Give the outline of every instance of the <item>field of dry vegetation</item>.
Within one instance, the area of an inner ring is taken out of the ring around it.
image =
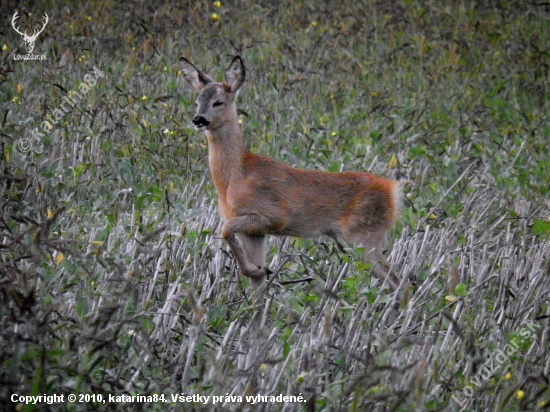
[[[0,52],[0,402],[7,410],[236,411],[522,411],[550,409],[550,6],[544,1],[365,0],[272,2],[263,0],[83,2],[47,1],[3,1]],[[248,79],[239,96],[240,118],[248,148],[298,167],[330,171],[362,170],[405,181],[405,208],[387,246],[387,256],[404,282],[396,295],[382,289],[354,248],[343,254],[327,239],[269,238],[268,266],[274,271],[259,306],[253,306],[247,279],[240,276],[221,232],[216,193],[208,170],[206,138],[191,127],[195,96],[182,77],[177,64],[182,55],[215,77],[220,75],[235,54],[243,56]],[[45,61],[14,61],[14,54],[25,54],[24,44],[9,22],[17,9],[21,28],[38,26],[45,11],[50,19],[33,52],[46,55]],[[18,396],[65,394],[65,403],[25,405]],[[144,395],[149,402],[110,403],[107,396]],[[248,326],[255,311],[261,311],[261,329],[251,332]],[[82,395],[87,402],[66,402],[68,394]],[[208,397],[203,403],[178,396],[192,395]]]

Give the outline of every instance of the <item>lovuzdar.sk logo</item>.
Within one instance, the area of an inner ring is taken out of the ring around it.
[[[17,19],[19,18],[18,11],[16,11],[12,18],[12,25],[14,29],[22,38],[25,43],[25,46],[27,53],[26,55],[14,54],[14,60],[45,60],[47,55],[43,54],[39,55],[32,54],[35,46],[35,43],[38,37],[44,30],[49,20],[48,14],[44,13],[44,19],[42,27],[38,30],[33,30],[32,34],[28,34],[26,30],[22,32],[16,24]]]

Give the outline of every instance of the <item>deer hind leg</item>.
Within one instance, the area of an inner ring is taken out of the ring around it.
[[[366,238],[361,239],[362,241],[357,243],[362,243],[365,248],[365,253],[364,258],[371,266],[371,272],[382,284],[386,283],[392,291],[396,291],[401,281],[401,280],[392,267],[390,263],[383,254],[381,250],[385,235],[385,231],[382,232],[371,234]]]
[[[268,226],[265,221],[261,216],[254,214],[240,216],[227,220],[224,225],[222,235],[229,245],[236,260],[242,274],[248,277],[259,280],[272,272],[265,266],[264,242],[263,238],[267,231]]]
[[[392,266],[378,248],[367,255],[366,259],[371,265],[371,272],[374,276],[378,278],[382,284],[385,282],[388,284],[392,291],[396,291],[400,283],[400,279],[393,269]]]

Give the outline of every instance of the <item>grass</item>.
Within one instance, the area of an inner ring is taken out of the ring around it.
[[[7,410],[50,410],[51,406],[11,403],[11,394],[165,395],[167,402],[109,404],[109,410],[278,411],[545,410],[550,404],[549,298],[550,294],[550,172],[549,153],[550,11],[544,2],[347,1],[338,6],[323,2],[286,1],[280,4],[238,0],[187,4],[113,1],[20,3],[21,27],[46,12],[51,18],[33,53],[48,55],[46,61],[13,61],[13,53],[25,53],[20,37],[8,25],[16,6],[3,8],[1,67],[0,250],[0,396]],[[243,55],[249,78],[238,99],[247,146],[292,165],[325,170],[365,170],[408,182],[403,215],[388,244],[389,259],[410,285],[394,297],[381,289],[352,249],[347,257],[326,240],[270,238],[268,263],[276,272],[262,301],[263,327],[253,335],[246,330],[253,313],[247,280],[240,276],[221,236],[215,191],[207,168],[205,137],[190,128],[194,97],[177,70],[180,55],[218,77],[235,53]],[[25,141],[97,67],[104,74],[46,136]],[[251,405],[244,396],[301,395],[306,402],[277,402],[275,398]],[[73,410],[105,410],[103,403],[64,403],[54,408]],[[207,404],[172,401],[171,394],[211,396]]]

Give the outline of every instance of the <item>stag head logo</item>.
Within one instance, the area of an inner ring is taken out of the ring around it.
[[[41,29],[39,30],[34,30],[33,35],[28,35],[26,31],[22,33],[17,26],[16,28],[16,21],[18,18],[18,11],[16,11],[12,18],[12,25],[15,31],[22,36],[23,41],[24,40],[27,52],[27,54],[31,54],[34,49],[36,40],[39,34],[43,31],[47,24],[49,20],[48,14],[44,13],[45,20]]]

